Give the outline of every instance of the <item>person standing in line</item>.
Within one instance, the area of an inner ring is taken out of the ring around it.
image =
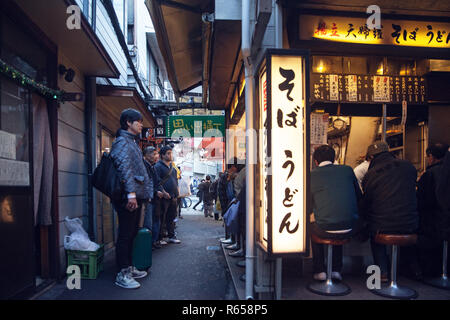
[[[159,155],[155,147],[149,146],[144,151],[144,162],[147,169],[148,173],[151,178],[153,183],[154,189],[153,201],[147,205],[146,209],[145,214],[144,226],[151,230],[152,234],[153,248],[157,249],[162,248],[158,241],[159,236],[160,224],[160,217],[156,215],[155,205],[156,199],[162,199],[164,195],[164,191],[160,183],[159,178],[154,168],[154,166],[159,159]]]
[[[221,206],[221,211],[222,220],[230,204],[233,199],[228,197],[229,191],[229,185],[230,177],[235,175],[238,171],[237,164],[237,159],[235,156],[227,166],[227,170],[221,175],[219,175],[218,190],[218,195]],[[222,243],[227,244],[231,244],[235,242],[234,236],[230,233],[225,224],[225,239],[221,240]]]
[[[115,166],[120,180],[123,182],[123,195],[122,200],[111,202],[118,215],[119,223],[119,231],[116,246],[116,258],[118,270],[115,283],[118,286],[128,289],[135,289],[141,286],[135,279],[146,277],[148,272],[138,270],[133,266],[132,259],[132,254],[133,242],[138,230],[142,205],[153,197],[153,188],[144,163],[142,153],[137,141],[142,130],[143,126],[143,119],[142,115],[139,111],[132,109],[125,109],[120,116],[120,123],[121,129],[118,130],[117,137],[112,145],[110,155]]]
[[[176,218],[177,212],[178,186],[177,173],[172,164],[173,160],[172,155],[172,149],[168,146],[163,146],[160,151],[160,155],[161,159],[155,165],[155,170],[158,175],[161,184],[165,193],[163,198],[158,200],[155,202],[157,213],[161,218],[161,224],[165,225],[168,237],[168,242],[178,244],[182,242],[176,238],[174,220]],[[162,234],[158,237],[161,238]]]

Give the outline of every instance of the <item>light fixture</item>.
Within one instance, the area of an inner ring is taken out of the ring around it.
[[[64,65],[60,64],[59,67],[59,72],[61,76],[64,75],[65,75],[65,80],[70,83],[71,82],[72,82],[75,76],[75,71],[72,69],[71,68],[67,69]]]

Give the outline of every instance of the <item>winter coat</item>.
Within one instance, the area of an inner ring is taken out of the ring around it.
[[[373,232],[381,231],[382,232],[413,233],[417,231],[418,225],[418,219],[416,192],[416,186],[417,172],[414,166],[408,161],[396,159],[390,153],[386,152],[377,156],[372,160],[368,171],[362,182],[364,194],[361,213],[368,224],[369,230]]]
[[[110,155],[113,161],[120,179],[123,183],[125,194],[136,193],[136,199],[148,199],[152,198],[153,192],[153,188],[144,163],[142,152],[135,140],[136,136],[124,130],[120,130],[119,135],[112,144]]]
[[[428,167],[426,171],[419,180],[417,187],[417,196],[419,216],[419,233],[429,237],[441,240],[450,239],[450,213],[441,206],[438,202],[436,197],[437,181],[442,176],[443,163],[439,162]]]
[[[230,200],[232,199],[228,199],[227,192],[227,175],[225,172],[219,179],[218,185],[217,187],[217,191],[220,203],[221,203],[222,213],[225,213],[228,206]]]
[[[204,182],[200,184],[199,188],[202,192],[203,196],[203,202],[208,205],[214,204],[213,203],[213,196],[211,192],[210,193],[211,182]]]
[[[144,159],[144,163],[146,167],[147,171],[148,174],[151,180],[153,188],[153,194],[152,198],[154,198],[157,196],[156,194],[158,191],[163,192],[163,189],[161,185],[160,184],[160,180],[158,175],[153,165]]]

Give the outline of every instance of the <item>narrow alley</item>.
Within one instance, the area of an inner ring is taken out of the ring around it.
[[[230,300],[237,299],[220,245],[219,240],[223,235],[223,221],[216,221],[212,218],[205,218],[203,212],[189,208],[181,210],[183,219],[178,219],[176,231],[178,239],[182,240],[181,244],[169,244],[160,249],[153,251],[153,262],[150,275],[143,279],[138,279],[142,287],[136,290],[126,290],[114,285],[115,273],[115,256],[114,251],[109,252],[105,259],[105,269],[96,280],[81,280],[81,290],[68,290],[65,281],[54,286],[48,291],[36,299],[41,300],[191,300]]]

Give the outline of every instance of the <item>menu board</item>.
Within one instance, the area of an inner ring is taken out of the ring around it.
[[[363,103],[401,103],[406,100],[410,104],[423,104],[427,103],[426,92],[426,78],[417,76],[386,76],[364,75],[333,75],[313,73],[311,77],[311,101],[330,102]]]
[[[388,76],[373,76],[373,89],[374,93],[373,100],[377,102],[390,102],[391,97],[390,94],[391,93],[390,86],[390,77]]]
[[[323,113],[311,113],[310,132],[310,143],[313,145],[320,145],[327,144],[327,133],[329,118],[329,114]]]

